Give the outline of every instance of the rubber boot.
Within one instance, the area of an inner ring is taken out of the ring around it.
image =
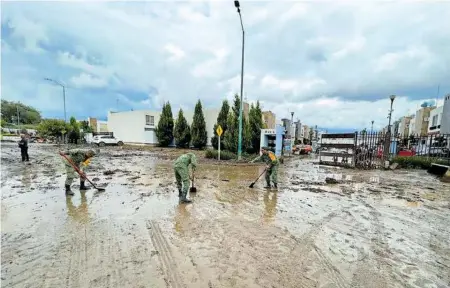
[[[181,198],[182,196],[182,189],[177,190],[179,191],[178,197]]]
[[[278,183],[274,183],[273,185],[274,189],[278,189],[277,184]]]
[[[89,190],[90,188],[91,187],[86,187],[85,185],[85,181],[80,180],[80,190]]]
[[[70,186],[71,185],[65,185],[65,194],[68,195],[73,196],[74,194],[73,190],[72,192]]]
[[[266,189],[271,189],[271,184],[269,183],[267,183],[266,186],[263,187]]]
[[[180,203],[191,203],[192,201],[188,199],[187,198],[187,191],[185,192],[183,192],[180,198],[178,199],[180,199]]]

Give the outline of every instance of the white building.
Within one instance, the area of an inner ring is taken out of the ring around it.
[[[415,114],[410,121],[409,126],[408,136],[415,135],[414,132],[415,134],[415,119],[416,121]]]
[[[428,135],[437,134],[441,133],[440,132],[443,109],[443,106],[440,106],[430,112],[430,119],[428,127]]]
[[[130,144],[140,144],[155,145],[159,143],[155,133],[160,117],[161,111],[141,110],[135,111],[109,112],[107,126],[109,131],[115,133],[113,134],[125,143]],[[207,146],[211,146],[211,139],[213,135],[214,124],[216,123],[219,109],[204,109],[203,112],[206,124],[207,134]],[[193,111],[182,111],[189,125],[191,125],[193,118]],[[174,116],[175,123],[178,114],[178,110],[172,112]]]
[[[442,112],[440,132],[442,134],[450,134],[450,94],[447,94],[444,98],[443,110]]]

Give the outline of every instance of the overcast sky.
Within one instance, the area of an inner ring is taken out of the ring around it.
[[[192,109],[197,99],[201,99],[205,107],[220,107],[221,101],[240,91],[241,29],[238,15],[232,0],[204,2],[135,2],[127,3],[95,2],[2,2],[1,7],[1,70],[1,99],[19,101],[36,107],[47,117],[63,117],[61,90],[42,79],[48,77],[64,82],[70,87],[67,91],[67,113],[78,118],[93,117],[105,118],[109,110],[151,109],[160,110],[162,102],[170,100],[175,114],[179,108]],[[375,129],[387,125],[390,94],[396,94],[394,118],[413,112],[424,100],[437,98],[440,84],[440,98],[450,90],[450,2],[438,1],[405,1],[375,2],[361,1],[267,2],[241,1],[242,14],[246,33],[244,95],[250,101],[260,100],[264,109],[276,112],[277,118],[290,117],[291,110],[304,123],[321,127],[357,129],[369,128],[371,119],[375,121]]]

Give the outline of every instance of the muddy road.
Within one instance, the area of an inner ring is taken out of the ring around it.
[[[278,192],[263,190],[263,181],[258,182],[252,190],[247,187],[262,171],[262,166],[216,165],[201,158],[196,184],[198,193],[192,196],[193,204],[179,206],[170,157],[159,157],[157,152],[106,148],[92,161],[87,175],[101,186],[106,186],[106,191],[101,193],[91,190],[81,194],[74,183],[75,196],[66,198],[63,191],[64,168],[55,146],[31,145],[29,151],[31,161],[29,165],[21,163],[16,144],[2,144],[1,164],[1,287],[289,287],[450,287],[450,186],[421,171],[360,171],[321,167],[308,158],[290,160],[280,167],[280,187]],[[326,184],[326,177],[335,179],[336,184]]]

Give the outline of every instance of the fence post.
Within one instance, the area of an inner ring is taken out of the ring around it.
[[[432,143],[433,135],[430,135],[430,139],[428,147],[428,157],[432,157],[431,156]]]
[[[356,167],[356,154],[358,139],[358,133],[357,131],[355,132],[354,141],[353,154],[352,167]]]

